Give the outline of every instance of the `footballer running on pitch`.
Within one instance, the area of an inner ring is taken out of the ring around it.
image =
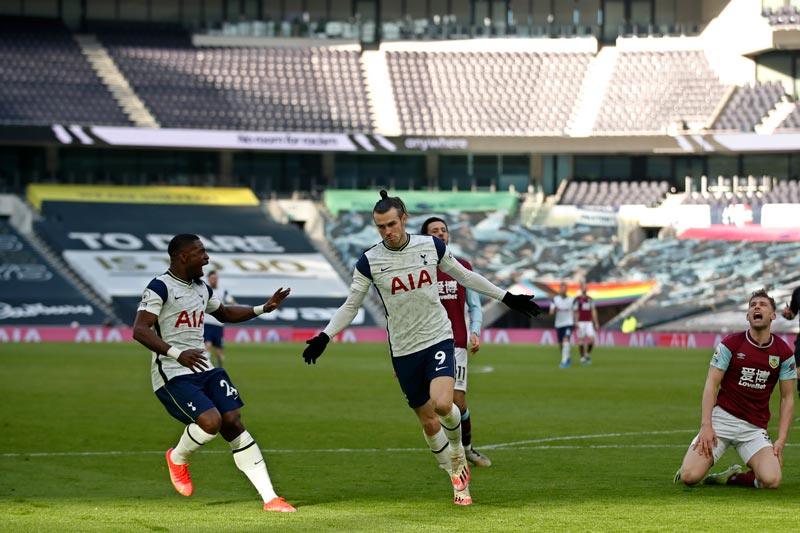
[[[444,242],[434,236],[409,234],[406,230],[408,216],[404,202],[382,190],[373,211],[373,219],[382,240],[362,254],[356,265],[348,298],[321,333],[309,340],[303,356],[308,364],[315,363],[325,349],[330,339],[350,325],[369,289],[374,284],[383,303],[388,323],[389,344],[393,366],[408,404],[417,414],[428,444],[441,464],[449,454],[455,505],[469,505],[472,501],[468,488],[470,477],[461,435],[461,413],[454,403],[455,366],[453,333],[446,311],[438,299],[437,266],[464,286],[503,302],[509,307],[530,317],[538,315],[541,311],[529,295],[514,295],[496,286],[478,274],[465,269],[453,256]]]

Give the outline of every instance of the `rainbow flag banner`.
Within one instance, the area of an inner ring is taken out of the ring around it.
[[[630,282],[587,283],[587,294],[594,299],[597,306],[617,305],[630,303],[645,295],[656,285],[656,281]],[[560,281],[550,282],[524,281],[513,285],[510,290],[515,293],[533,294],[536,301],[548,301],[559,291]],[[567,294],[572,297],[577,296],[580,290],[579,282],[567,282]]]

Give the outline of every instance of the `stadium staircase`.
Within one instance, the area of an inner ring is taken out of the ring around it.
[[[761,123],[755,127],[755,131],[760,134],[772,134],[796,108],[796,104],[793,102],[782,101],[777,103],[774,108],[770,110],[768,116],[764,117]]]
[[[618,54],[616,48],[612,46],[603,47],[590,64],[580,90],[575,108],[569,122],[570,125],[567,130],[567,134],[574,137],[585,137],[590,136],[605,94],[613,73]]]
[[[102,44],[91,34],[75,34],[74,38],[93,69],[118,103],[120,107],[136,127],[151,128],[160,128],[159,124],[130,85]]]
[[[373,112],[373,124],[377,133],[389,136],[399,136],[401,132],[400,121],[393,89],[390,81],[391,77],[387,65],[385,53],[380,51],[364,51],[361,56],[361,62],[367,87],[367,96],[370,108]]]
[[[45,260],[56,271],[78,290],[84,297],[106,315],[114,323],[110,325],[127,325],[119,317],[113,307],[88,285],[67,264],[64,259],[33,231],[31,221],[38,217],[32,206],[20,201],[20,206],[28,213],[20,217],[12,217],[10,221],[12,225]]]
[[[565,179],[561,181],[557,190],[556,193],[545,198],[538,208],[531,214],[534,215],[521,219],[525,226],[530,227],[547,225],[552,208],[559,203],[570,181]]]

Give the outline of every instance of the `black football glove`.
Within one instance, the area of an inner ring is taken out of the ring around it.
[[[524,314],[529,317],[535,317],[541,314],[541,309],[533,300],[533,295],[513,294],[507,291],[502,300],[502,302],[512,309]]]
[[[322,332],[315,337],[306,341],[308,345],[303,353],[303,358],[307,364],[315,364],[318,357],[320,357],[325,349],[330,339],[328,335]]]

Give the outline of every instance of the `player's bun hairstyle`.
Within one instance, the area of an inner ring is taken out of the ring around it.
[[[188,246],[199,240],[199,236],[192,234],[178,234],[172,238],[168,246],[168,253],[170,257],[174,257],[177,255]]]
[[[381,190],[380,193],[381,199],[374,205],[373,213],[383,214],[394,208],[398,209],[398,214],[402,217],[403,214],[407,214],[406,206],[402,200],[398,197],[389,197],[387,190]]]
[[[752,292],[748,303],[754,299],[758,297],[765,298],[769,301],[773,311],[777,310],[777,305],[773,297],[770,296],[766,290],[763,288]]]
[[[431,217],[425,220],[421,227],[420,234],[424,235],[428,235],[428,229],[429,225],[435,222],[439,222],[444,224],[446,229],[448,228],[447,222],[438,217]]]

